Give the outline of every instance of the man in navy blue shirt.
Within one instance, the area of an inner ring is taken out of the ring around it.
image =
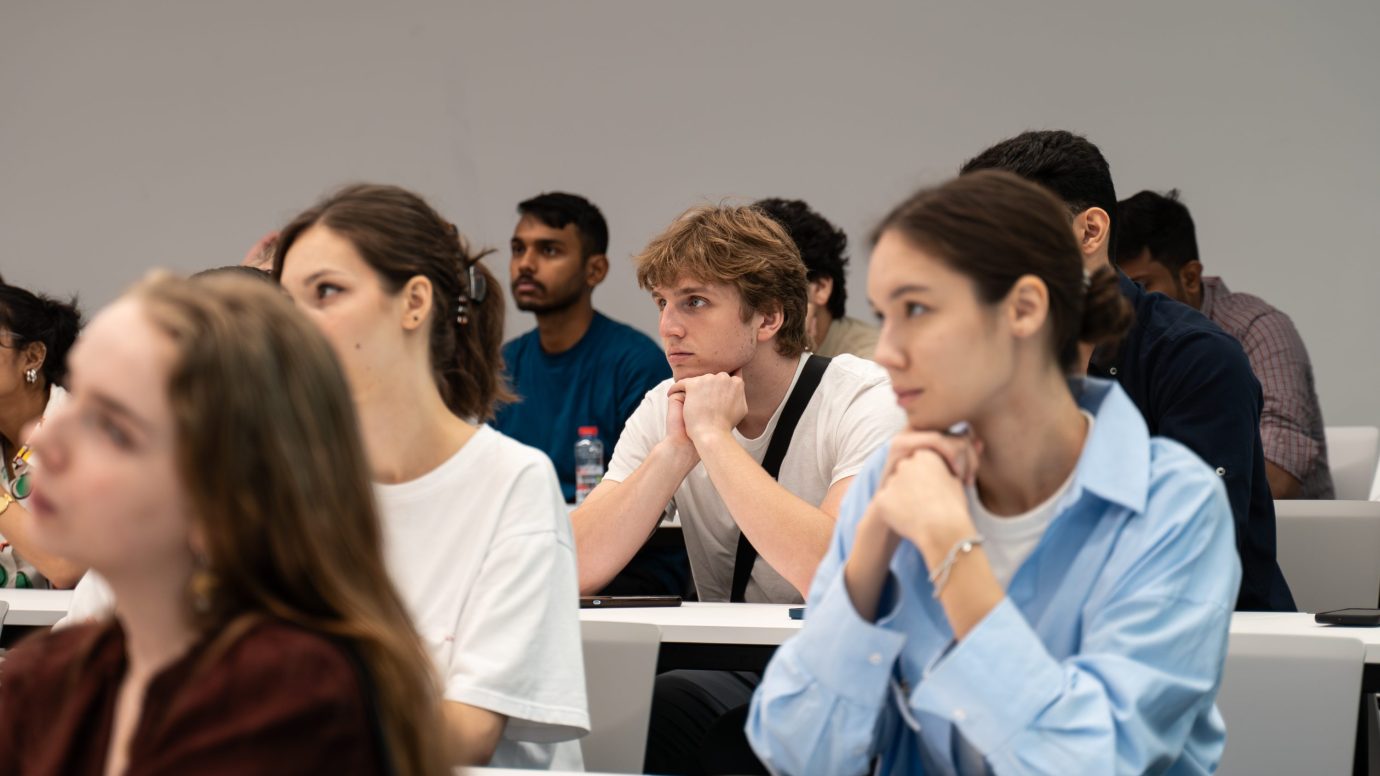
[[[1145,417],[1151,434],[1174,439],[1194,451],[1223,479],[1233,512],[1243,576],[1236,606],[1237,610],[1295,611],[1294,601],[1276,560],[1275,519],[1259,428],[1263,400],[1261,389],[1238,342],[1198,312],[1163,295],[1148,293],[1122,274],[1121,287],[1137,316],[1131,330],[1119,346],[1091,353],[1088,373],[1117,380]],[[996,144],[963,165],[962,174],[984,169],[1004,169],[1048,187],[1069,206],[1073,227],[1089,272],[1109,266],[1115,235],[1111,214],[1116,212],[1117,200],[1108,164],[1097,147],[1082,137],[1065,131],[1030,131]]]
[[[503,356],[518,402],[501,408],[492,424],[502,433],[545,452],[554,463],[567,502],[575,500],[574,448],[580,426],[597,426],[607,460],[614,450],[626,421],[650,389],[672,374],[661,348],[646,335],[595,311],[591,294],[608,273],[608,228],[600,211],[583,196],[552,191],[518,204],[519,220],[511,240],[511,289],[518,308],[536,315],[537,328],[503,345]]]

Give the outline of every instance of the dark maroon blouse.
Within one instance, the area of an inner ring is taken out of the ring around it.
[[[370,774],[381,772],[377,735],[357,668],[345,649],[321,636],[282,621],[266,619],[253,624],[227,647],[212,636],[204,639],[150,681],[138,726],[130,741],[128,776],[333,773]],[[104,770],[117,693],[126,668],[124,633],[114,622],[79,626],[27,640],[0,662],[0,776],[100,776]]]

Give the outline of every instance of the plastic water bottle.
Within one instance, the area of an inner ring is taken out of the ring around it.
[[[582,426],[578,428],[579,440],[575,443],[574,453],[576,476],[576,505],[581,504],[591,491],[599,484],[605,472],[602,441],[598,438],[598,428],[594,426]]]

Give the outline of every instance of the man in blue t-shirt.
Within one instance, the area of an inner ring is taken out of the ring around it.
[[[567,502],[575,500],[574,446],[581,426],[597,426],[607,462],[627,421],[647,391],[672,374],[664,353],[647,335],[598,313],[592,306],[592,292],[608,273],[608,228],[598,208],[581,196],[552,191],[518,204],[519,220],[511,240],[511,289],[518,309],[536,314],[537,328],[503,345],[503,357],[518,401],[499,410],[493,424],[502,433],[545,452],[553,461]]]

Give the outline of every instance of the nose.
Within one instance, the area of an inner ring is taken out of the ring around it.
[[[684,327],[679,317],[674,311],[674,306],[669,304],[661,310],[659,321],[659,333],[663,341],[682,338],[685,333]]]
[[[900,337],[888,323],[884,320],[882,324],[873,359],[876,363],[891,371],[902,371],[907,363],[904,349],[904,342],[899,341]]]
[[[534,250],[531,246],[513,254],[511,262],[511,266],[514,277],[525,274],[529,275],[534,274],[536,266]]]

